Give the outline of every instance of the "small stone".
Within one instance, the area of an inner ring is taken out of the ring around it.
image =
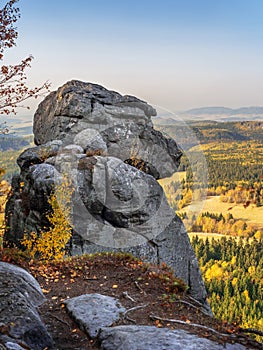
[[[71,144],[69,145],[68,145],[64,147],[59,151],[62,153],[68,153],[66,152],[70,153],[75,154],[80,154],[84,153],[84,152],[83,148],[79,145],[75,144]]]
[[[100,151],[101,154],[106,154],[107,152],[107,146],[99,132],[97,130],[89,128],[86,128],[78,133],[74,138],[74,143],[82,147],[86,153],[90,153],[95,152],[93,153]]]

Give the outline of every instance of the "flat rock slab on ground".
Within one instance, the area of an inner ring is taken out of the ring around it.
[[[68,300],[64,302],[69,313],[75,320],[79,324],[80,328],[88,334],[92,338],[96,337],[100,329],[103,327],[111,326],[114,322],[118,321],[121,315],[125,313],[126,309],[122,306],[118,300],[112,297],[107,296],[99,294],[86,294]]]
[[[221,345],[210,340],[198,337],[183,330],[172,330],[165,328],[159,328],[152,326],[116,326],[118,327],[107,328],[103,328],[99,335],[99,339],[101,343],[101,349],[106,350],[180,350],[246,350],[246,348],[239,344],[231,344]]]

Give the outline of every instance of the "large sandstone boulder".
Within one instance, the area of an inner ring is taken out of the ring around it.
[[[99,85],[77,81],[70,81],[56,91],[51,93],[39,106],[34,117],[34,131],[36,145],[42,144],[55,139],[65,139],[69,133],[73,136],[88,128],[100,131],[116,125],[134,121],[139,124],[152,126],[151,117],[156,115],[156,111],[146,103],[132,96],[123,96],[116,92],[110,91]]]
[[[0,343],[5,344],[7,349],[20,349],[20,345],[27,349],[42,350],[45,348],[51,349],[53,347],[52,340],[40,318],[36,308],[46,300],[38,283],[31,275],[21,268],[0,261]]]
[[[179,164],[181,153],[174,140],[165,138],[161,133],[153,129],[151,117],[156,115],[156,110],[146,103],[132,96],[123,96],[116,92],[110,91],[99,85],[75,81],[70,81],[56,91],[51,93],[39,106],[35,114],[33,130],[36,144],[41,145],[56,139],[63,140],[63,144],[76,144],[82,146],[85,152],[101,151],[102,153],[132,162],[134,159],[143,160],[148,171],[157,178],[166,177],[172,175]]]
[[[12,192],[6,207],[6,229],[4,237],[4,244],[21,246],[20,242],[25,233],[29,233],[33,231],[38,233],[49,225],[45,214],[51,210],[48,201],[50,194],[62,180],[65,175],[70,178],[74,190],[71,202],[71,221],[73,233],[68,249],[72,255],[105,251],[127,251],[144,260],[159,264],[165,262],[172,267],[176,275],[185,281],[192,296],[198,300],[210,311],[206,301],[206,292],[195,255],[182,222],[175,214],[168,204],[163,191],[156,179],[168,176],[176,171],[182,153],[175,142],[153,129],[150,117],[156,113],[152,107],[134,97],[121,95],[97,85],[72,81],[52,93],[40,104],[34,119],[34,131],[37,146],[23,152],[17,160],[21,170],[20,175],[13,179]]]

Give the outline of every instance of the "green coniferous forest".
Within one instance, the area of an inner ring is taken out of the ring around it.
[[[224,123],[212,124],[208,122],[198,123],[194,127],[197,136],[201,142],[201,147],[206,159],[208,170],[207,196],[205,209],[196,216],[188,212],[188,208],[198,191],[202,189],[197,182],[193,187],[193,175],[198,164],[189,164],[188,156],[183,157],[179,171],[181,175],[170,179],[160,180],[170,204],[182,219],[190,223],[191,241],[199,262],[201,270],[209,296],[209,300],[215,317],[248,328],[253,328],[263,331],[263,171],[263,133],[262,124],[254,122],[248,123]],[[200,151],[200,146],[193,146],[189,137],[189,152],[194,160],[194,153]],[[172,136],[177,130],[172,126],[159,127]],[[223,137],[222,130],[227,131],[234,130],[237,136],[225,132]]]
[[[230,237],[224,237],[220,239],[208,239],[204,240],[194,236],[191,241],[200,265],[207,290],[209,294],[209,302],[216,317],[229,322],[236,322],[244,327],[250,328],[263,329],[263,260],[262,247],[263,241],[255,239],[250,240],[241,238],[237,239]]]

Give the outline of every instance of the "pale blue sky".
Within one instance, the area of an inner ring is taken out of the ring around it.
[[[233,107],[257,105],[263,105],[263,0],[257,0],[127,0],[20,0],[21,18],[18,23],[19,35],[17,47],[7,52],[6,59],[11,63],[15,63],[31,53],[35,57],[32,67],[28,72],[29,80],[32,84],[40,84],[46,80],[51,81],[53,90],[72,79],[94,82],[122,93],[135,95],[155,105],[159,105],[174,112],[180,110],[204,106],[222,106]],[[32,104],[33,112],[36,104]]]

